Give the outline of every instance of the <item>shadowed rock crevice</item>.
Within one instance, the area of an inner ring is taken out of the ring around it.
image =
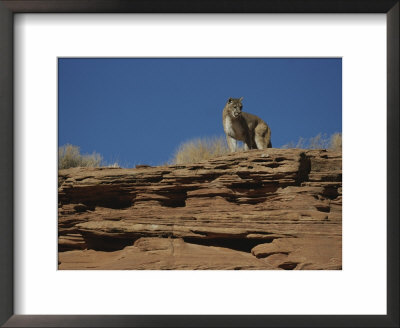
[[[254,255],[258,258],[266,258],[272,255],[280,254],[287,255],[289,254],[289,252],[281,251],[272,251],[268,253],[260,253],[256,255]]]
[[[322,195],[327,198],[332,200],[337,198],[339,195],[338,189],[339,185],[327,185],[329,186],[324,186],[324,189]]]
[[[62,204],[69,204],[80,203],[93,210],[96,206],[114,209],[123,209],[131,207],[134,203],[134,194],[130,194],[129,190],[124,190],[124,188],[117,185],[99,185],[97,186],[86,186],[78,188],[65,188],[63,193],[59,193],[59,201]]]
[[[297,182],[296,180],[297,185],[300,185],[302,182],[307,181],[308,181],[309,175],[311,171],[311,162],[310,157],[306,156],[306,154],[305,153],[301,153],[300,156],[298,173],[297,174]]]
[[[251,253],[252,248],[260,244],[270,243],[274,239],[259,239],[237,238],[182,238],[187,243],[208,246],[227,248],[238,251],[242,252]]]
[[[287,262],[280,264],[278,267],[285,270],[293,270],[297,267],[298,263],[290,262]]]
[[[186,191],[171,191],[164,193],[160,193],[160,195],[166,197],[159,201],[162,206],[171,207],[173,208],[178,207],[183,207],[186,205],[187,193]]]
[[[330,206],[324,205],[317,205],[316,208],[317,210],[322,212],[329,213],[330,211]]]
[[[138,237],[128,238],[113,236],[112,235],[106,236],[101,236],[93,234],[86,232],[82,232],[82,236],[85,242],[87,249],[93,249],[93,250],[109,252],[120,250],[126,247],[126,246],[130,246],[134,244]]]

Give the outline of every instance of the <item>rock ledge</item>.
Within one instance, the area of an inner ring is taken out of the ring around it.
[[[342,164],[341,153],[323,150],[267,149],[235,153],[194,164],[153,167],[141,166],[134,169],[102,168],[76,168],[59,171],[59,269],[341,269],[342,201]]]

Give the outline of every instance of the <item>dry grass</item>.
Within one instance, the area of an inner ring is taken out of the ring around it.
[[[311,149],[328,149],[337,151],[341,151],[342,147],[342,133],[334,133],[329,137],[325,134],[320,133],[316,136],[308,139],[301,137],[299,139],[296,143],[292,141],[284,145],[280,148],[288,149],[288,148]]]
[[[120,163],[115,162],[110,164],[109,164],[105,167],[112,168],[120,168],[122,167],[118,164]]]
[[[58,169],[65,169],[73,167],[98,167],[102,164],[103,159],[101,155],[97,153],[87,154],[80,154],[80,147],[68,144],[63,146],[59,147],[58,152]]]
[[[342,149],[342,134],[340,133],[335,133],[331,136],[330,145],[330,149],[337,151],[341,151]]]
[[[180,164],[195,163],[204,160],[223,155],[229,152],[226,142],[224,137],[214,137],[212,138],[201,138],[190,140],[181,144],[176,153],[172,161],[171,160],[172,164]]]

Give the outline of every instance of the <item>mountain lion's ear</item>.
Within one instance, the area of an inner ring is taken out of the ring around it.
[[[243,97],[239,97],[241,98],[238,100],[242,101],[243,99]]]

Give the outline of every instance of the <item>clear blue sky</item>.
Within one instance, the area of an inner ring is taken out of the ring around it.
[[[229,97],[244,97],[242,110],[258,115],[271,127],[273,147],[279,147],[291,141],[296,142],[300,137],[309,138],[321,133],[331,134],[342,131],[342,60],[337,58],[318,59],[268,58],[227,59],[181,58],[170,59],[152,58],[59,58],[58,66],[59,145],[72,144],[81,147],[81,153],[99,152],[107,163],[116,161],[126,168],[139,164],[159,165],[170,160],[181,143],[194,138],[224,135],[222,123],[222,110]]]

